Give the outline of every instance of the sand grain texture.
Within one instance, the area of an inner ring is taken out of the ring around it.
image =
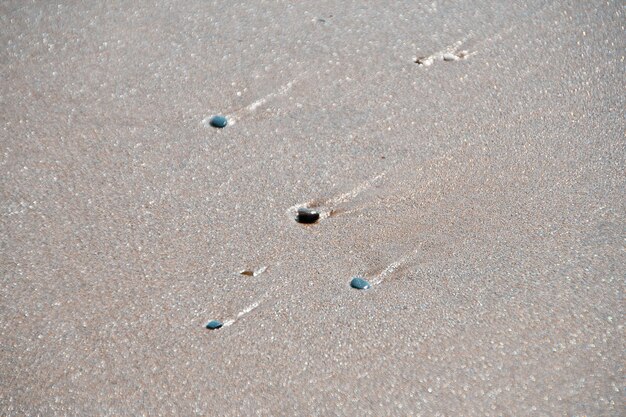
[[[0,415],[34,415],[619,415],[624,406],[623,280],[625,267],[624,8],[617,2],[546,1],[366,2],[159,1],[97,2],[4,1],[0,5],[1,110],[0,115]],[[323,215],[316,225],[298,225],[289,213],[300,204],[316,205]],[[365,292],[349,288],[350,277],[361,274],[375,285]],[[227,114],[230,125],[216,130],[202,122],[214,114]],[[211,318],[230,324],[212,332],[203,327]],[[240,276],[239,270],[267,267],[259,276]],[[430,66],[415,64],[416,57],[434,57]],[[444,54],[461,54],[462,60],[443,60]]]

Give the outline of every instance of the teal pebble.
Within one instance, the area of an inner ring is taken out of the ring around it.
[[[228,123],[228,121],[226,117],[221,115],[215,115],[210,119],[209,124],[214,127],[219,128],[224,128]]]
[[[371,285],[367,281],[360,277],[355,277],[351,280],[350,284],[353,288],[362,290],[365,289],[369,289]]]
[[[220,321],[216,320],[211,320],[213,321],[208,322],[205,327],[212,330],[221,328],[223,325],[224,324]]]

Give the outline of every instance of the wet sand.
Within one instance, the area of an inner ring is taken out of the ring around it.
[[[0,409],[2,415],[619,415],[624,408],[623,280],[625,267],[624,10],[617,1],[594,5],[578,1],[368,2],[319,1],[308,5],[266,2],[166,1],[33,3],[15,0],[0,3],[1,121],[0,188]],[[316,206],[323,218],[312,226],[293,221],[296,207]],[[208,126],[209,116],[226,113],[232,123],[222,130]],[[374,286],[362,292],[348,286],[352,276],[362,275]],[[228,324],[216,331],[203,328],[213,318]]]

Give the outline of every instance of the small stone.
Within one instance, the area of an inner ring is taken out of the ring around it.
[[[353,288],[361,290],[367,289],[371,288],[369,282],[360,277],[355,277],[351,280],[350,284]]]
[[[459,57],[456,55],[452,53],[445,53],[443,56],[443,60],[446,61],[455,61],[459,60]]]
[[[224,128],[228,123],[228,121],[226,117],[221,115],[215,115],[209,120],[209,124],[213,127],[220,128]]]
[[[217,320],[212,320],[207,323],[205,327],[208,329],[213,330],[221,328],[223,325],[223,323],[221,321]]]
[[[416,63],[420,66],[430,66],[433,62],[433,58],[431,57],[418,57],[413,61]]]
[[[257,276],[261,274],[267,270],[267,266],[263,266],[254,270],[250,269],[245,269],[240,271],[239,273],[240,275],[249,276]]]
[[[319,220],[320,214],[318,211],[303,207],[298,209],[297,212],[296,221],[300,223],[309,224],[315,223]]]

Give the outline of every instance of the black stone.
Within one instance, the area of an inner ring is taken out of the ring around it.
[[[320,213],[318,211],[307,208],[299,208],[297,212],[296,221],[300,223],[310,224],[314,223],[318,221],[320,217]]]

